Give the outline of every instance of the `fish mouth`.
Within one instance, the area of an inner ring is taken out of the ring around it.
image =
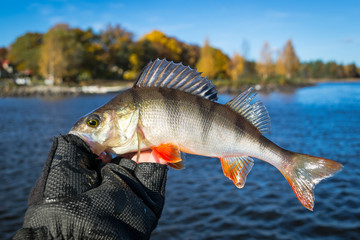
[[[111,153],[108,149],[104,151],[105,152],[100,153],[96,159],[98,159],[102,161],[102,162],[106,164],[106,163],[110,163],[111,162],[113,158]]]
[[[75,131],[70,131],[69,134],[72,134],[79,137],[87,143],[91,150],[94,154],[98,155],[97,159],[100,159],[103,163],[107,163],[111,162],[112,158],[113,158],[111,154],[113,152],[109,148],[104,150],[104,147],[103,147],[99,144],[91,140],[91,137],[85,134],[81,134]]]

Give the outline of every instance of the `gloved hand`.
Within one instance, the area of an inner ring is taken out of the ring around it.
[[[117,159],[119,163],[109,163],[102,167],[101,161],[96,160],[96,155],[92,154],[87,144],[79,138],[73,135],[64,135],[55,139],[44,167],[42,175],[36,184],[29,197],[29,207],[26,213],[23,228],[18,231],[13,239],[148,239],[152,231],[156,226],[164,204],[164,195],[167,170],[167,166],[156,163],[139,163],[126,159]]]

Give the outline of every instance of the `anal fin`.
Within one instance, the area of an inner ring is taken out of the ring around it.
[[[254,163],[253,159],[248,156],[240,156],[236,157],[230,157],[220,158],[223,171],[225,176],[232,180],[234,183],[236,187],[240,188],[244,187],[246,180],[247,176],[251,170]]]

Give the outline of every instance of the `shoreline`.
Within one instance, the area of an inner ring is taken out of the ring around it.
[[[64,97],[82,95],[90,95],[112,93],[119,92],[132,87],[132,82],[127,84],[102,86],[100,85],[78,86],[48,86],[44,85],[26,86],[4,86],[0,87],[0,98],[15,97]],[[229,86],[217,86],[217,90],[219,94],[227,94],[236,95],[250,87],[254,87],[257,92],[264,94],[268,94],[274,92],[292,93],[293,92],[300,88],[314,86],[319,83],[360,82],[360,79],[337,79],[333,80],[327,79],[310,79],[309,82],[300,84],[288,85],[267,84],[263,85],[258,84],[254,85],[242,85],[236,88],[233,88]]]
[[[217,87],[218,93],[223,94],[237,95],[241,93],[251,87],[253,87],[254,88],[256,92],[264,94],[269,94],[273,92],[292,93],[298,89],[301,88],[305,87],[314,86],[317,84],[315,83],[303,83],[305,84],[287,85],[281,85],[271,84],[263,85],[259,84],[253,85],[243,85],[237,88],[225,87]]]
[[[13,97],[61,97],[83,95],[104,94],[118,92],[126,89],[131,87],[127,85],[109,86],[90,85],[88,86],[52,86],[41,85],[37,86],[27,86],[5,87],[0,87],[0,98]]]

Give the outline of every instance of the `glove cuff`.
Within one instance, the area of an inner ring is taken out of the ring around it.
[[[168,169],[166,165],[162,164],[154,163],[139,163],[136,168],[134,174],[138,181],[143,185],[146,192],[149,198],[148,198],[151,203],[154,212],[158,219],[160,218],[164,204],[166,179],[167,179],[167,173]]]
[[[165,191],[165,185],[167,174],[168,169],[166,165],[162,164],[154,163],[140,163],[136,166],[134,174],[137,178],[142,184],[147,189],[152,192],[160,193],[162,197],[164,197]]]

